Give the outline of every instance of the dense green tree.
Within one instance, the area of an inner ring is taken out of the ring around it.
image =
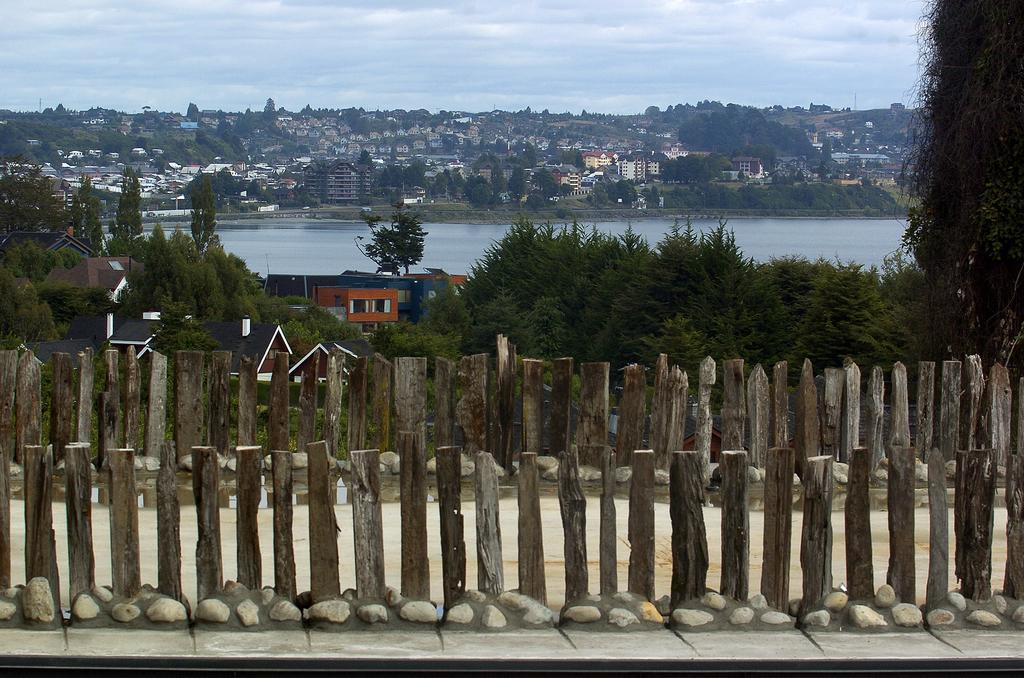
[[[422,260],[426,232],[422,226],[422,219],[403,205],[395,204],[389,223],[384,223],[381,215],[371,214],[364,214],[362,218],[367,224],[371,233],[371,239],[362,250],[365,255],[377,264],[379,270],[404,268],[405,273],[409,273],[409,268]]]
[[[217,343],[199,321],[188,314],[188,308],[183,304],[171,302],[164,304],[153,340],[154,349],[166,355],[172,355],[177,351],[187,350],[210,351],[218,347]]]
[[[51,339],[55,330],[50,309],[45,303],[40,301],[33,286],[19,281],[5,268],[0,268],[0,337],[5,345],[14,346],[23,341],[30,342]]]
[[[384,324],[376,329],[371,339],[374,349],[389,359],[393,359],[397,357],[416,356],[432,358],[439,356],[452,359],[460,357],[460,337],[456,332],[444,333],[435,331],[421,324],[413,324],[405,322]],[[427,363],[432,368],[432,360]]]
[[[474,175],[467,180],[465,188],[465,195],[470,204],[477,208],[489,206],[492,203],[493,197],[491,186],[489,181],[484,177],[480,175]]]
[[[51,179],[43,175],[40,167],[17,157],[11,158],[0,158],[0,228],[5,232],[22,230],[26,231],[57,230],[63,229],[67,223],[67,215],[63,205],[55,196]]]
[[[102,256],[105,250],[101,215],[102,207],[100,199],[93,193],[91,181],[88,176],[84,176],[80,186],[73,198],[70,213],[71,223],[76,235],[87,238],[90,242],[94,256]]]
[[[112,237],[125,242],[130,242],[142,234],[141,191],[141,185],[138,176],[130,167],[126,167],[122,174],[121,187],[114,224],[112,228]]]
[[[24,241],[7,248],[3,255],[3,266],[16,277],[29,279],[34,282],[42,282],[54,268],[72,268],[82,259],[78,253],[70,249],[54,250],[45,250],[34,242]]]
[[[508,183],[508,189],[513,199],[517,201],[523,198],[527,191],[527,183],[524,169],[520,166],[516,166],[513,170]]]
[[[211,245],[219,242],[216,235],[216,204],[211,180],[209,176],[204,174],[198,191],[192,193],[191,200],[192,205],[191,222],[191,231],[193,240],[200,255],[204,255]]]

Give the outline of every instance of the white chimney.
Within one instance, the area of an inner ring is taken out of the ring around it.
[[[114,333],[114,315],[112,312],[106,314],[106,327],[105,338],[109,340]]]
[[[251,332],[251,320],[249,316],[242,317],[241,326],[241,337],[248,337]]]

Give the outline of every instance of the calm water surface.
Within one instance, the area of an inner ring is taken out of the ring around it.
[[[368,236],[368,227],[361,222],[295,218],[236,221],[225,220],[218,223],[218,233],[226,249],[243,258],[251,269],[263,274],[279,273],[333,274],[349,269],[374,271],[374,265],[359,252],[357,238]],[[761,262],[777,256],[798,255],[813,259],[820,257],[880,266],[883,258],[898,248],[906,221],[893,219],[735,218],[728,222],[743,252]],[[501,238],[508,228],[508,224],[463,224],[429,223],[424,226],[428,233],[422,267],[442,268],[451,273],[465,273],[493,242]],[[630,226],[654,245],[673,225],[672,219],[648,219],[644,220],[599,222],[594,226],[604,232],[621,234]],[[706,230],[717,226],[717,220],[694,221],[695,228]]]

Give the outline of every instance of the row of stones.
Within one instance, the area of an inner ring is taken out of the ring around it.
[[[967,612],[967,601],[961,593],[953,591],[948,594],[946,600],[953,610],[944,607],[936,607],[924,615],[919,607],[910,603],[897,603],[894,589],[886,583],[877,590],[871,605],[860,603],[850,604],[848,595],[841,591],[833,591],[823,599],[823,608],[807,613],[802,620],[802,625],[809,628],[830,626],[838,615],[845,613],[853,626],[864,629],[885,628],[891,624],[879,610],[888,610],[896,626],[906,628],[919,627],[925,619],[930,627],[947,626],[956,622],[958,616],[954,611]],[[994,627],[1002,625],[1001,615],[1009,611],[1006,597],[996,594],[991,600],[997,612],[981,609],[974,609],[964,616],[967,623],[980,627]],[[1013,622],[1024,624],[1024,605],[1016,608],[1011,617]],[[798,605],[800,601],[791,601]]]
[[[746,602],[729,611],[726,620],[730,626],[743,627],[753,624],[756,620],[770,626],[793,625],[795,619],[781,611],[771,610],[767,600],[761,593],[751,595]],[[680,607],[673,610],[671,616],[672,622],[677,625],[691,628],[707,626],[717,621],[716,613],[724,613],[728,605],[728,600],[720,594],[708,591],[699,601],[704,609],[692,607]]]

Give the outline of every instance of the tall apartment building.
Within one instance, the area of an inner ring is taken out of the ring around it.
[[[314,166],[307,170],[306,183],[311,193],[318,195],[323,203],[331,204],[356,202],[369,194],[372,174],[372,167],[342,161],[323,166]]]

